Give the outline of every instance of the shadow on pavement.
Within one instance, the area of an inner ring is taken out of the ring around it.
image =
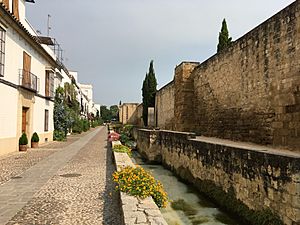
[[[105,225],[122,225],[124,224],[122,215],[123,215],[121,208],[120,196],[119,192],[115,190],[115,184],[112,180],[112,174],[115,170],[115,165],[113,160],[112,151],[110,143],[107,142],[107,144],[105,148],[106,150],[106,181],[105,192],[103,197],[104,199],[104,217]]]

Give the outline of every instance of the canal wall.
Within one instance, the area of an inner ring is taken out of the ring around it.
[[[192,184],[201,192],[213,200],[222,207],[234,214],[244,218],[246,224],[281,224],[294,225],[300,223],[300,155],[292,152],[274,150],[266,147],[234,142],[213,138],[196,137],[193,133],[176,132],[174,131],[135,129],[134,134],[137,140],[137,146],[142,155],[151,161],[160,163],[169,168],[174,172],[182,179]],[[266,223],[267,218],[272,218],[272,222]]]

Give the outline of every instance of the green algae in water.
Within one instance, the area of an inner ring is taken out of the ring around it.
[[[191,220],[192,224],[193,225],[198,225],[209,222],[210,221],[209,218],[203,217],[197,217]]]
[[[175,210],[180,210],[184,212],[184,214],[188,216],[195,215],[197,214],[197,210],[192,206],[187,203],[187,202],[182,199],[177,199],[179,200],[176,200],[171,203],[171,207]]]

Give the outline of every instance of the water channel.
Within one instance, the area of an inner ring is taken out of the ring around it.
[[[162,214],[166,221],[170,225],[225,225],[241,225],[228,215],[223,212],[205,198],[197,193],[195,189],[178,180],[172,172],[159,165],[149,165],[144,162],[138,153],[135,152],[133,155],[135,161],[144,168],[152,173],[156,179],[158,179],[163,185],[168,194],[168,196],[171,202],[165,209],[161,209]]]

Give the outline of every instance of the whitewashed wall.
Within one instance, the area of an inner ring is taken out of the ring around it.
[[[17,109],[18,95],[19,95],[17,90],[4,84],[0,83],[0,96],[6,96],[1,98],[0,121],[0,138],[12,138],[16,136],[17,124]]]

